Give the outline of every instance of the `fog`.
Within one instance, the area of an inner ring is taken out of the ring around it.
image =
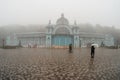
[[[68,19],[71,24],[73,24],[74,20],[76,20],[78,24],[83,23],[90,23],[94,25],[99,24],[105,26],[114,26],[118,28],[120,28],[120,8],[119,10],[120,4],[120,0],[0,0],[0,26],[17,24],[22,25],[39,24],[48,24],[48,21],[51,20],[53,25],[54,24],[55,24],[57,19],[60,17],[61,13],[64,13],[65,17]]]
[[[120,0],[0,0],[0,45],[2,45],[2,39],[4,39],[8,36],[14,33],[25,32],[45,32],[45,27],[49,22],[50,19],[52,24],[56,24],[57,19],[60,18],[62,12],[64,15],[69,21],[70,25],[73,25],[75,20],[80,28],[81,33],[82,32],[95,33],[110,34],[114,37],[117,42],[118,40],[120,45],[120,22],[120,8],[119,10],[120,4]]]

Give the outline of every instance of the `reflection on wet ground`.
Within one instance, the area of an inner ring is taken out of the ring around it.
[[[41,49],[37,48],[32,49],[22,48],[20,49],[5,49],[7,50],[0,49],[0,80],[120,80],[120,57],[120,49],[105,49],[100,48],[96,49],[95,56],[95,58],[91,58],[90,55],[90,49],[74,49],[73,53],[68,53],[68,49]]]

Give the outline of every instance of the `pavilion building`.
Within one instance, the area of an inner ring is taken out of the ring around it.
[[[6,45],[13,46],[13,45],[17,45],[21,44],[23,47],[27,47],[29,45],[34,46],[32,45],[37,45],[39,47],[68,47],[70,43],[71,44],[72,44],[74,48],[85,47],[90,46],[90,44],[98,44],[100,47],[103,43],[106,46],[114,46],[114,38],[110,35],[106,34],[92,33],[80,32],[80,29],[75,20],[74,25],[70,25],[68,20],[64,17],[64,14],[61,14],[61,17],[57,20],[55,25],[52,25],[50,20],[49,23],[45,28],[46,28],[46,32],[34,32],[20,33],[16,33],[7,37],[6,40]]]

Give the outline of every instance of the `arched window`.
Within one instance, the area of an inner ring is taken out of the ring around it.
[[[55,33],[56,34],[70,34],[70,31],[65,27],[61,27],[57,29]]]

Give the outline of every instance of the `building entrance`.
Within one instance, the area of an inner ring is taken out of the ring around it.
[[[52,40],[53,38],[52,42],[52,46],[56,48],[68,48],[69,44],[73,44],[73,36],[69,35],[57,35],[53,36]]]

